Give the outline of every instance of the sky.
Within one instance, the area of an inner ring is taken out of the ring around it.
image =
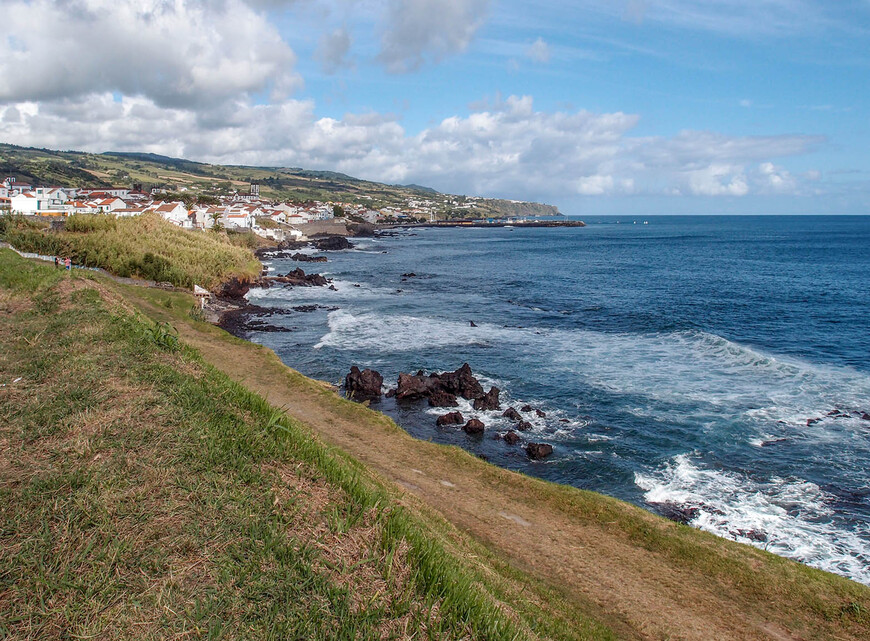
[[[571,215],[620,214],[869,214],[870,203],[870,0],[557,0],[532,3],[495,0],[4,0],[0,9],[0,142],[65,150],[150,152],[206,162],[332,170],[379,182],[426,185],[444,192],[546,202]]]

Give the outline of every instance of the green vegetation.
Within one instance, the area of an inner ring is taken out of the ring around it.
[[[203,362],[198,353],[179,342],[174,329],[141,316],[116,294],[117,286],[96,275],[61,271],[24,260],[4,249],[0,253],[0,379],[5,385],[0,392],[0,638],[135,638],[430,639],[615,638],[512,570],[502,575],[477,559],[485,554],[442,521],[400,506],[392,492],[365,468],[341,452],[320,443],[302,425]],[[545,615],[530,604],[546,597],[554,611]],[[166,295],[169,309],[182,295]]]
[[[228,236],[222,233],[186,231],[166,221],[156,214],[146,214],[137,217],[121,218],[105,215],[75,215],[68,218],[62,231],[51,230],[19,217],[0,217],[0,236],[19,250],[49,255],[70,256],[75,263],[91,267],[99,267],[119,276],[136,276],[188,288],[196,284],[212,289],[233,277],[247,281],[259,275],[260,265],[251,251],[252,241],[246,234]]]
[[[214,197],[236,191],[247,194],[250,182],[259,183],[262,198],[302,203],[313,201],[342,201],[377,209],[388,207],[403,208],[409,199],[433,202],[438,218],[481,218],[526,215],[533,216],[551,216],[559,213],[555,206],[490,199],[474,199],[441,193],[418,185],[389,185],[357,179],[340,173],[289,168],[232,166],[213,165],[145,153],[117,153],[91,154],[79,152],[62,152],[0,144],[0,170],[4,176],[12,175],[35,184],[83,187],[107,187],[113,184],[129,187],[134,184],[162,188],[189,204],[196,201],[207,205]]]

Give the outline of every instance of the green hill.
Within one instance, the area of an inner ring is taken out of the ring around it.
[[[390,185],[358,179],[341,173],[297,168],[214,165],[148,153],[108,152],[100,154],[28,148],[0,143],[0,174],[38,185],[54,185],[101,188],[113,185],[129,187],[139,183],[145,188],[159,187],[174,191],[184,189],[212,196],[228,194],[235,190],[246,194],[251,183],[259,183],[261,196],[268,199],[302,202],[313,201],[342,201],[378,209],[386,207],[407,208],[409,201],[430,201],[438,218],[483,218],[513,216],[551,216],[560,214],[556,207],[537,203],[479,198],[440,193],[430,188],[417,185]]]

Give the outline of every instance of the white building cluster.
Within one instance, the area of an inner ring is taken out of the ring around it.
[[[37,187],[16,181],[12,176],[0,183],[0,209],[31,216],[63,217],[75,214],[109,214],[120,217],[137,216],[150,211],[158,213],[166,220],[186,229],[209,229],[217,225],[229,229],[250,230],[263,236],[282,239],[287,231],[294,236],[292,226],[332,218],[335,204],[318,202],[306,204],[274,203],[259,198],[258,194],[220,198],[220,204],[186,206],[182,201],[168,201],[161,199],[159,193],[151,194],[124,188],[96,189],[83,189],[64,187]]]

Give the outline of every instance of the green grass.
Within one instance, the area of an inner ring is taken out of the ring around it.
[[[226,234],[184,230],[164,220],[158,214],[146,214],[137,217],[121,218],[105,215],[74,215],[67,219],[64,231],[50,231],[19,217],[0,217],[0,236],[19,250],[59,256],[70,256],[76,264],[101,268],[120,276],[136,276],[188,288],[196,284],[211,289],[234,277],[244,280],[254,279],[262,269],[251,250],[251,239],[244,235],[230,238]]]
[[[483,478],[497,493],[523,497],[542,514],[566,513],[579,523],[588,523],[601,530],[602,536],[625,541],[676,568],[688,569],[723,589],[723,599],[731,599],[748,612],[764,609],[764,603],[780,610],[793,629],[807,631],[807,638],[826,638],[832,630],[843,629],[843,638],[860,638],[870,627],[870,590],[865,586],[840,576],[818,570],[750,546],[737,543],[691,527],[671,522],[638,507],[600,494],[525,476],[482,463],[478,458],[459,448],[439,446],[436,450],[427,450],[425,455],[443,459]],[[263,362],[275,364],[274,378],[300,393],[317,398],[317,403],[341,418],[367,425],[377,425],[398,438],[407,438],[407,434],[388,418],[340,397],[324,386],[282,366],[271,353]],[[189,322],[190,298],[181,294],[137,288],[134,295],[148,301],[174,322]],[[262,356],[263,347],[246,343],[205,324],[199,324],[197,329],[207,333],[215,343],[222,341],[247,345],[254,359]],[[490,553],[477,551],[504,576],[512,571]],[[594,638],[600,631],[589,634]]]
[[[0,384],[0,480],[0,639],[85,638],[309,638],[313,639],[448,638],[511,639],[543,635],[555,638],[614,638],[607,630],[565,608],[559,616],[545,616],[516,594],[529,585],[527,578],[480,571],[481,548],[457,544],[458,535],[447,523],[400,507],[388,489],[363,466],[340,451],[324,445],[280,410],[202,362],[198,354],[177,341],[170,325],[157,324],[135,312],[101,279],[33,264],[4,249],[0,255]],[[529,597],[548,598],[542,588],[529,588]]]

